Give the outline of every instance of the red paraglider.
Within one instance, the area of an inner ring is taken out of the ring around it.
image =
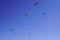
[[[39,4],[39,2],[35,2],[34,5],[34,6],[38,6]]]

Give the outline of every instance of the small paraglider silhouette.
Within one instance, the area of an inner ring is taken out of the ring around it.
[[[39,4],[38,0],[37,2],[34,3],[34,6],[38,6]]]
[[[45,13],[43,13],[41,14],[44,20],[46,19],[46,15],[48,14]]]
[[[38,9],[39,7],[39,2],[37,0],[34,4],[34,7],[35,5]]]
[[[26,13],[25,15],[28,20],[30,19],[31,13]]]
[[[33,35],[29,34],[28,35],[29,38],[27,39],[31,39],[31,36]]]
[[[9,29],[11,31],[15,31],[15,29],[11,29],[13,28]]]
[[[46,15],[46,13],[42,13],[42,15]]]
[[[30,13],[26,13],[25,16],[31,16],[31,14]]]
[[[28,36],[31,36],[31,34],[28,34]]]

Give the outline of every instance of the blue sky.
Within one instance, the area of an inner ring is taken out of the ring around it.
[[[31,33],[31,40],[60,40],[60,0],[0,0],[0,40],[29,40],[28,37],[29,39],[28,34]],[[38,7],[39,7],[38,9],[36,5],[35,7],[34,4],[36,1],[40,1],[38,2],[40,3]],[[25,16],[26,13],[31,13],[31,16]],[[11,30],[8,30],[12,28],[16,30],[14,31],[9,31]],[[40,14],[45,13],[47,14],[44,16]]]

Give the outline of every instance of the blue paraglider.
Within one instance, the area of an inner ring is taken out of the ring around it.
[[[15,29],[8,29],[11,31],[15,31]]]
[[[42,15],[46,15],[46,13],[42,13]]]

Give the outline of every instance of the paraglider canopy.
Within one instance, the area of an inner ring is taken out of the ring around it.
[[[28,34],[28,36],[31,36],[31,34]]]
[[[34,4],[34,6],[38,6],[39,4],[39,2],[37,0]]]
[[[30,16],[31,14],[30,13],[26,13],[25,16]]]
[[[46,15],[46,13],[42,13],[42,15]]]
[[[41,14],[44,20],[46,19],[47,12],[46,14],[45,12]]]
[[[11,31],[15,31],[15,29],[11,28],[12,29],[8,29]]]
[[[30,20],[31,13],[25,13],[25,17],[29,20]]]
[[[33,35],[29,34],[28,33],[29,38],[27,39],[31,39],[31,36]]]

